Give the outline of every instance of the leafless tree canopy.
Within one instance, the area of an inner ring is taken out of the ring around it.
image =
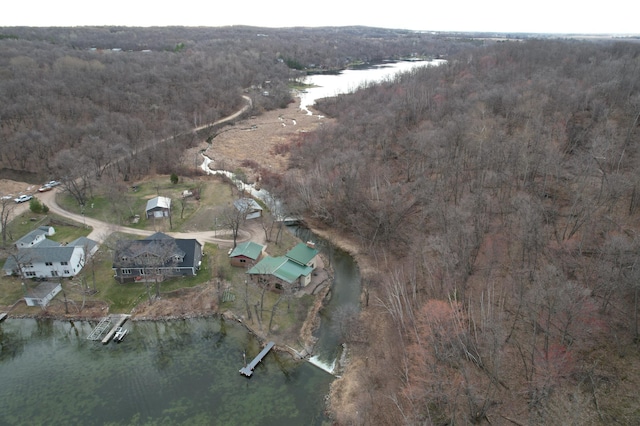
[[[605,381],[633,393],[640,377],[624,375],[630,386],[621,385],[619,371],[636,371],[638,359],[621,358],[623,353],[636,352],[639,337],[638,184],[640,129],[640,44],[633,42],[530,41],[498,43],[451,56],[443,67],[419,69],[349,95],[323,100],[319,109],[337,120],[293,147],[290,177],[284,178],[291,201],[311,219],[356,239],[376,272],[364,281],[373,303],[363,313],[372,345],[352,338],[352,348],[361,362],[349,376],[360,385],[356,401],[334,400],[341,424],[596,424],[638,422],[637,413],[621,407],[632,399],[605,398]]]

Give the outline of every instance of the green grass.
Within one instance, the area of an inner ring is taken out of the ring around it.
[[[95,194],[87,203],[84,209],[84,215],[106,222],[139,229],[179,232],[187,232],[195,230],[215,230],[215,218],[218,217],[219,228],[221,227],[223,212],[226,207],[231,206],[234,199],[233,193],[229,184],[218,179],[199,181],[183,178],[175,185],[171,183],[168,176],[162,176],[154,179],[137,183],[135,191],[128,187],[126,192],[113,194],[108,188],[96,189]],[[145,214],[146,204],[148,200],[159,195],[172,198],[172,213],[171,222],[167,219],[146,219]],[[81,214],[82,210],[73,197],[64,193],[58,193],[56,199],[58,204],[66,210],[76,213]],[[183,204],[182,197],[183,190],[191,190],[197,187],[201,187],[201,197],[199,201],[192,197],[188,197]],[[133,223],[131,219],[135,214],[140,217],[139,223]]]

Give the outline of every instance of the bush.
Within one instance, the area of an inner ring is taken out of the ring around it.
[[[178,183],[179,179],[178,175],[174,173],[172,173],[170,177],[170,179],[171,183],[175,185],[176,184]]]
[[[49,211],[49,208],[38,200],[37,198],[32,198],[30,201],[29,207],[32,212],[38,214],[45,213]]]

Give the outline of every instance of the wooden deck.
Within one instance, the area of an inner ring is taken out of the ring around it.
[[[255,367],[267,354],[271,350],[275,344],[273,341],[272,341],[267,344],[259,354],[255,357],[252,362],[238,371],[247,377],[251,377],[253,373]]]

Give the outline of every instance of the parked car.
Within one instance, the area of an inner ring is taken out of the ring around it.
[[[40,192],[45,192],[53,189],[53,187],[47,184],[44,185],[37,190]]]
[[[30,200],[34,197],[31,195],[21,195],[13,200],[17,203],[22,203]]]
[[[62,183],[58,181],[52,180],[45,184],[44,186],[48,186],[52,188],[60,185]]]

